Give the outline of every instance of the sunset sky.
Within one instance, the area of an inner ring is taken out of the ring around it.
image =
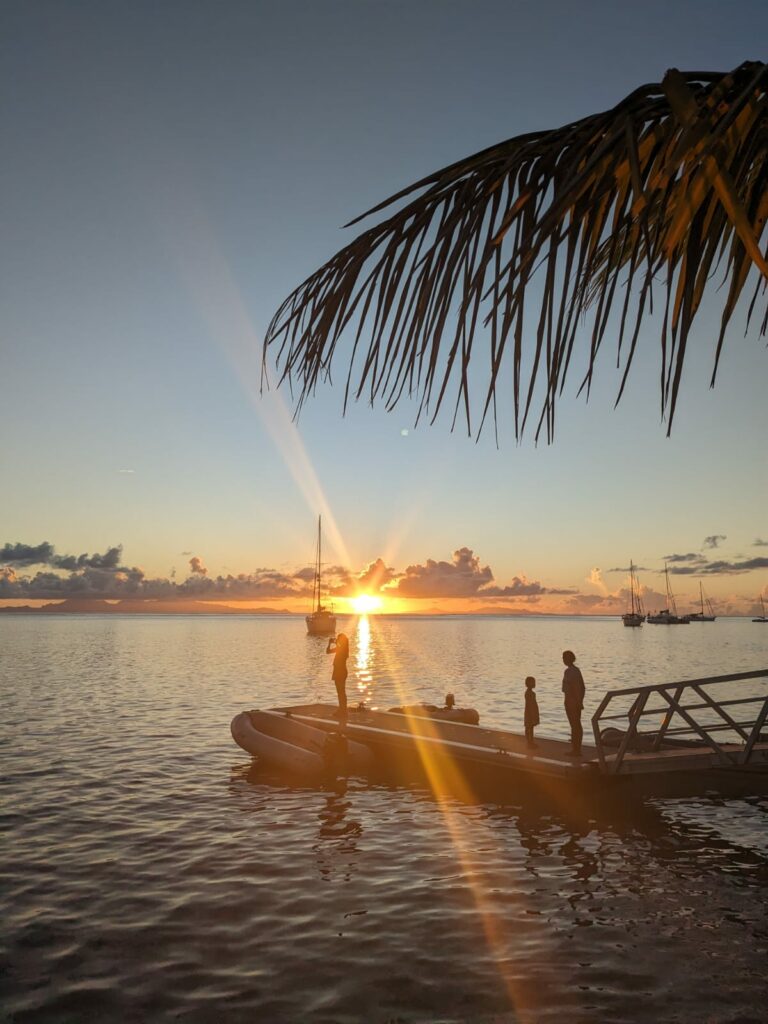
[[[607,342],[589,404],[577,395],[577,374],[569,382],[552,446],[528,436],[517,446],[508,416],[478,439],[451,429],[449,409],[432,425],[415,422],[415,408],[352,407],[342,418],[343,374],[304,408],[296,424],[289,392],[260,393],[261,341],[272,314],[287,293],[353,236],[339,226],[405,185],[462,156],[524,131],[556,126],[613,105],[641,83],[660,80],[667,68],[727,70],[748,59],[765,59],[766,2],[647,2],[643,15],[617,3],[414,2],[185,3],[37,2],[5,6],[0,68],[3,244],[0,253],[2,408],[0,548],[0,598],[21,603],[73,596],[202,598],[304,610],[318,512],[324,515],[325,558],[337,599],[363,592],[383,596],[382,610],[621,613],[629,558],[635,560],[650,606],[662,606],[664,558],[683,611],[698,597],[699,579],[721,613],[752,613],[768,590],[766,345],[754,324],[745,338],[743,311],[734,318],[714,390],[709,389],[722,298],[713,294],[696,320],[672,437],[659,417],[659,318],[646,324],[625,397],[613,410],[620,375]]]

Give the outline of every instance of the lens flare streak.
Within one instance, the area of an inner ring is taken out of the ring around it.
[[[478,869],[471,829],[463,814],[461,804],[472,805],[478,803],[478,796],[456,762],[447,754],[441,751],[441,735],[435,721],[427,717],[406,713],[405,717],[419,760],[432,792],[441,810],[446,829],[479,915],[489,952],[492,956],[510,1002],[521,1024],[535,1024],[537,1003],[530,988],[513,975],[508,951],[515,939],[506,933],[503,921],[492,904],[489,894],[492,890],[492,883],[482,875]],[[382,659],[387,673],[394,682],[400,704],[404,706],[414,702],[415,695],[403,682],[403,671],[385,654]],[[371,644],[371,628],[368,619],[360,635],[363,642],[363,654],[358,656],[368,667]],[[435,667],[417,654],[416,659],[429,670]],[[487,839],[490,844],[494,838],[488,829]],[[546,990],[546,980],[540,986]],[[540,969],[538,981],[542,982]]]

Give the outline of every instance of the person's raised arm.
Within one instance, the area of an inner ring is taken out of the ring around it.
[[[326,653],[333,653],[336,649],[336,637],[330,637],[326,649]]]

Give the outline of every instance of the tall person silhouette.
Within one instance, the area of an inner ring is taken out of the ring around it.
[[[567,650],[562,653],[562,660],[566,667],[563,678],[562,687],[565,710],[571,730],[571,747],[569,754],[580,757],[583,734],[581,719],[585,693],[585,684],[580,670],[575,664],[576,657],[572,651]]]

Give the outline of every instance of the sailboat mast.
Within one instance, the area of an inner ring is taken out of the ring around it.
[[[318,519],[318,531],[317,554],[316,578],[317,582],[317,611],[320,611],[321,605],[321,517],[319,514]]]
[[[630,581],[631,603],[631,613],[634,617],[636,613],[635,600],[635,585],[634,566],[631,559],[630,561]]]
[[[670,588],[668,572],[668,567],[665,561],[665,571],[666,587],[668,607],[676,617],[677,614],[675,602]]]

